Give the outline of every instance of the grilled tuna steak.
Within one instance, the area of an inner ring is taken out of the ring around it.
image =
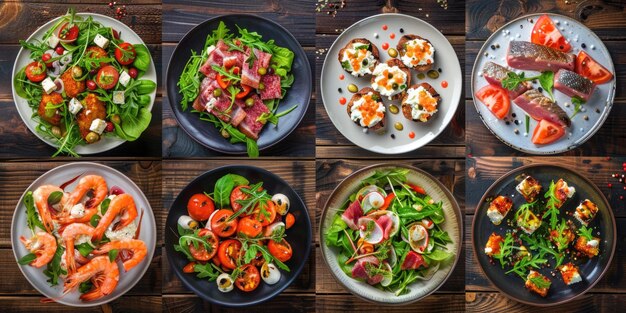
[[[586,101],[590,98],[594,91],[596,86],[591,80],[576,73],[565,69],[560,69],[554,77],[554,88],[567,95],[571,97],[578,96]]]
[[[544,119],[563,126],[568,127],[571,125],[571,121],[564,110],[555,103],[549,98],[544,96],[542,93],[535,89],[531,89],[513,100],[515,103],[535,120],[542,120]]]
[[[507,53],[507,61],[508,65],[514,68],[525,70],[545,71],[550,70],[555,72],[562,68],[570,70],[574,70],[575,64],[575,57],[573,54],[565,53],[555,50],[545,46],[523,41],[511,41]]]
[[[487,62],[483,68],[483,76],[489,84],[497,86],[502,88],[502,82],[507,76],[510,71],[504,67],[498,64],[491,62]],[[511,99],[515,98],[526,91],[531,88],[530,82],[524,82],[519,84],[516,89],[512,90],[507,90]]]

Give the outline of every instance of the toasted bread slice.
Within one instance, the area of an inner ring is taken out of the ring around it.
[[[347,113],[350,118],[351,116],[352,109],[354,102],[359,100],[362,96],[367,94],[371,92],[379,98],[378,102],[382,103],[382,98],[380,94],[371,87],[365,87],[360,90],[354,94],[347,105]],[[386,115],[377,123],[368,129],[370,129],[376,132],[383,132],[385,129],[385,123]],[[362,127],[359,121],[352,121],[357,125],[364,128],[368,128],[368,127]]]
[[[436,112],[425,118],[425,120],[419,119],[412,119],[412,108],[410,104],[406,103],[408,96],[408,89],[416,89],[421,86],[427,91],[431,94],[431,96],[437,100],[437,107],[441,101],[441,97],[435,89],[429,84],[424,82],[420,84],[416,84],[409,87],[405,93],[402,99],[402,110],[403,114],[407,119],[415,121],[427,122]]]
[[[346,49],[350,49],[354,43],[360,43],[369,45],[369,50],[372,54],[376,62],[367,66],[370,70],[370,72],[374,70],[375,66],[380,62],[380,57],[378,48],[370,41],[364,38],[355,38],[349,42],[339,51],[338,56],[338,60],[341,65],[343,57]],[[343,69],[352,75],[353,75],[353,71],[345,69],[342,64]],[[358,76],[363,76],[362,74]]]
[[[405,84],[407,87],[410,86],[411,82],[411,73],[409,69],[399,60],[394,58],[395,59],[390,59],[386,62],[387,66],[392,67],[396,66],[402,71],[405,73],[407,78]],[[407,88],[406,88],[399,93],[391,97],[392,100],[395,100],[400,99],[405,95],[406,91]],[[377,77],[376,75],[372,75],[371,81],[372,85],[375,81]]]
[[[400,55],[400,57],[405,56],[406,52],[405,46],[406,42],[416,39],[420,39],[425,41],[432,45],[432,44],[429,40],[414,34],[406,34],[408,35],[403,35],[400,39],[397,45],[397,49]],[[432,67],[434,62],[430,64],[413,66],[410,64],[404,64],[408,67],[414,69],[418,71],[423,72],[430,70]],[[433,57],[434,59],[434,54]]]

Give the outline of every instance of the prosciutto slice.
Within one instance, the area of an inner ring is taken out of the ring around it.
[[[350,228],[355,230],[358,229],[357,224],[358,220],[363,216],[363,211],[359,202],[360,201],[354,201],[344,212],[341,217],[342,219]]]
[[[389,235],[393,227],[393,221],[389,215],[381,215],[376,221],[377,224],[382,228],[383,232],[383,240],[389,239]]]

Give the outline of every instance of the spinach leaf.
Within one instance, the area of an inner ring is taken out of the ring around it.
[[[122,124],[114,124],[117,135],[121,138],[128,141],[133,141],[139,138],[142,132],[149,126],[151,119],[152,115],[150,111],[146,107],[139,109],[137,116],[133,117],[122,118]]]
[[[546,71],[539,75],[538,80],[543,89],[547,92],[553,102],[554,100],[554,96],[552,92],[553,88],[554,78],[554,72],[550,71]]]
[[[53,259],[48,263],[47,268],[43,272],[48,278],[47,282],[52,286],[58,285],[59,280],[59,276],[67,274],[67,272],[61,268],[61,258],[64,251],[65,250],[62,245],[58,244]]]
[[[18,260],[18,263],[21,265],[27,265],[34,261],[37,257],[35,254],[31,253],[28,254]]]
[[[132,46],[134,46],[136,53],[136,57],[134,61],[133,62],[133,66],[139,70],[144,72],[148,70],[150,64],[151,56],[150,58],[150,53],[148,49],[145,45],[141,44],[136,44]]]
[[[28,191],[25,196],[23,201],[26,207],[27,213],[27,223],[29,228],[34,232],[36,227],[43,230],[46,228],[41,221],[38,216],[39,216],[37,211],[34,205],[34,200],[32,191]]]
[[[75,247],[83,257],[87,257],[94,249],[88,242],[86,242],[75,246]]]
[[[235,182],[229,173],[216,181],[214,189],[213,197],[216,205],[220,208],[227,207],[230,203],[230,195],[232,191],[235,186]]]

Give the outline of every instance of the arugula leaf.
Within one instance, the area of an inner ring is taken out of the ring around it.
[[[493,258],[498,260],[501,265],[502,269],[508,262],[508,260],[512,254],[513,251],[515,247],[514,246],[514,239],[511,233],[507,233],[504,239],[500,244],[500,249],[498,253],[493,255]]]
[[[34,253],[30,253],[28,254],[27,254],[18,260],[18,264],[23,265],[27,265],[33,262],[37,257]]]
[[[45,230],[45,227],[42,222],[39,218],[39,215],[35,207],[34,203],[33,192],[29,190],[24,197],[24,203],[26,207],[27,215],[27,224],[31,231],[35,233],[35,227],[40,229]]]
[[[537,77],[539,82],[543,89],[547,92],[550,97],[553,102],[554,100],[554,96],[552,90],[553,90],[554,72],[550,71],[546,71]]]
[[[585,226],[580,227],[577,232],[581,237],[584,237],[587,241],[592,240],[593,240],[594,237],[592,233],[593,229]]]
[[[548,288],[550,288],[551,285],[551,281],[544,279],[544,277],[542,276],[537,276],[530,278],[530,282],[536,286],[541,289]]]
[[[544,90],[549,94],[550,98],[554,101],[554,97],[552,91],[553,87],[553,83],[554,73],[550,71],[544,72],[537,76],[529,77],[525,77],[524,71],[518,74],[512,71],[507,74],[507,78],[503,79],[501,83],[503,88],[510,90],[515,90],[518,86],[518,85],[527,81],[531,81],[537,79]]]
[[[54,255],[52,260],[48,263],[47,267],[43,272],[48,278],[47,282],[52,286],[58,285],[59,280],[59,276],[67,274],[67,271],[61,268],[61,258],[64,251],[65,250],[62,245],[58,244]]]
[[[527,113],[525,116],[525,123],[526,131],[527,135],[529,133],[530,123],[530,117]]]
[[[204,264],[198,263],[194,265],[194,272],[198,273],[197,276],[199,278],[208,278],[209,281],[213,281],[217,280],[217,278],[221,273],[221,271],[211,262],[209,262]]]
[[[543,197],[547,199],[546,203],[546,207],[547,211],[543,215],[543,219],[549,217],[550,221],[550,228],[555,229],[557,225],[558,219],[559,209],[561,202],[555,195],[556,188],[556,184],[552,180],[550,186],[548,190]]]

